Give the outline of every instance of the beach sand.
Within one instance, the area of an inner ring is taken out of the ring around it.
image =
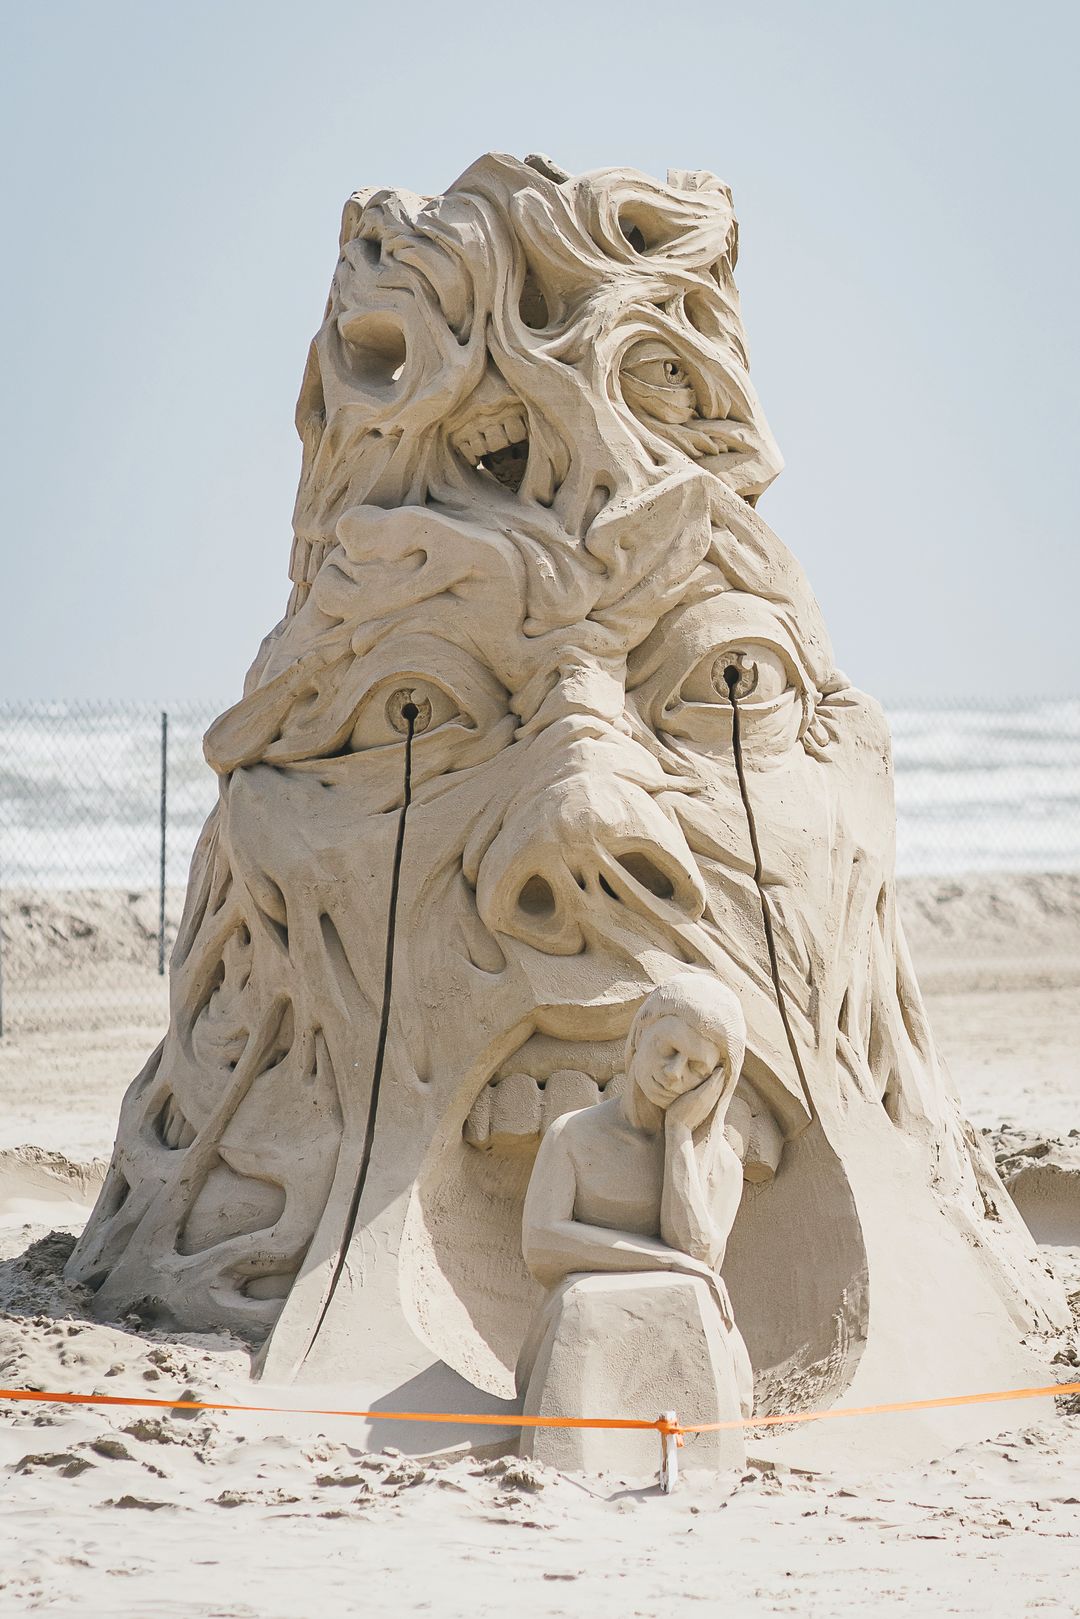
[[[562,1477],[513,1459],[443,1458],[424,1463],[356,1448],[346,1419],[9,1405],[0,1415],[0,1614],[173,1616],[191,1619],[305,1619],[317,1615],[585,1615],[616,1619],[689,1612],[820,1615],[901,1609],[907,1614],[1080,1614],[1080,1397],[1002,1405],[1000,1435],[907,1471],[803,1474],[751,1464],[743,1475],[711,1481],[689,1472],[670,1498],[646,1480]],[[4,895],[5,1040],[0,1041],[0,1385],[157,1397],[258,1399],[243,1346],[223,1335],[174,1335],[88,1321],[86,1294],[63,1283],[61,1267],[92,1200],[123,1092],[165,1027],[167,992],[153,968],[154,899],[151,895]],[[901,885],[903,915],[938,1039],[971,1120],[992,1134],[1005,1173],[1027,1175],[1024,1210],[1044,1211],[1045,1254],[1080,1300],[1080,972],[1080,876],[913,879]],[[1048,1382],[1080,1380],[1080,1322],[1038,1346]]]

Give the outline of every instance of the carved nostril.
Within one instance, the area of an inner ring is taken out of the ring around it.
[[[632,852],[619,857],[618,863],[635,881],[655,896],[662,899],[674,898],[675,888],[669,876],[646,855],[640,852]]]
[[[554,915],[556,908],[555,896],[550,884],[542,876],[534,875],[526,881],[519,893],[517,901],[518,909],[527,916],[543,919]]]

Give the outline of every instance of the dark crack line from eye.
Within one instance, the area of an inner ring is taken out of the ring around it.
[[[345,1268],[358,1217],[372,1156],[387,1041],[392,996],[397,914],[407,815],[411,802],[412,745],[420,710],[411,699],[402,705],[400,713],[406,724],[402,806],[398,822],[393,859],[387,917],[382,1005],[362,1153],[342,1239],[327,1295],[301,1361],[301,1366],[312,1350],[328,1314]]]
[[[743,672],[733,663],[722,671],[732,708],[732,746],[739,788],[747,824],[754,862],[754,879],[759,898],[771,976],[778,1010],[811,1120],[816,1120],[817,1112],[790,1019],[781,980],[771,910],[764,886],[763,865],[755,817],[747,786],[743,759],[738,688]]]

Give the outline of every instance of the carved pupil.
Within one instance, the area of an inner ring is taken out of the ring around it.
[[[432,716],[432,706],[430,700],[421,697],[417,702],[417,694],[413,688],[401,688],[392,693],[386,704],[386,716],[393,729],[402,734],[408,734],[410,720],[414,734],[418,734],[430,727]]]

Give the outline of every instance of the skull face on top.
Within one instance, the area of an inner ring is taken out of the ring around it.
[[[537,1294],[520,1255],[520,1207],[537,1141],[553,1118],[620,1084],[625,1033],[648,990],[689,965],[708,968],[738,995],[748,1023],[747,1064],[727,1125],[748,1175],[741,1279],[737,1225],[731,1291],[761,1373],[801,1352],[833,1365],[868,1263],[839,1124],[800,1170],[794,1150],[809,1124],[866,1104],[880,1129],[918,1142],[925,1185],[976,1226],[994,1177],[967,1135],[939,1071],[898,930],[892,892],[893,818],[887,734],[878,709],[836,673],[818,607],[797,564],[752,508],[782,464],[751,385],[733,275],[738,235],[729,190],[708,174],[675,172],[665,186],[623,169],[570,178],[545,159],[486,156],[438,198],[374,190],[349,201],[327,312],[311,351],[296,418],[304,448],[287,614],[262,644],[240,702],[211,727],[205,747],[222,789],[197,850],[172,968],[170,1032],[125,1099],[110,1176],[70,1272],[96,1287],[102,1311],[131,1307],[193,1327],[225,1324],[257,1341],[283,1376],[307,1364],[345,1367],[364,1333],[386,1354],[392,1318],[476,1385],[504,1393]],[[796,1206],[804,1176],[829,1183],[840,1241],[830,1281],[808,1301],[799,1280],[803,1249],[767,1256],[774,1278],[768,1321],[754,1328],[753,1233],[774,1187]],[[414,731],[384,1063],[375,1090],[392,865],[405,791],[406,712]],[[732,679],[763,862],[757,874],[732,751]],[[1023,1235],[1008,1227],[1004,1291],[1031,1270]],[[780,989],[771,976],[757,877],[770,894]]]

